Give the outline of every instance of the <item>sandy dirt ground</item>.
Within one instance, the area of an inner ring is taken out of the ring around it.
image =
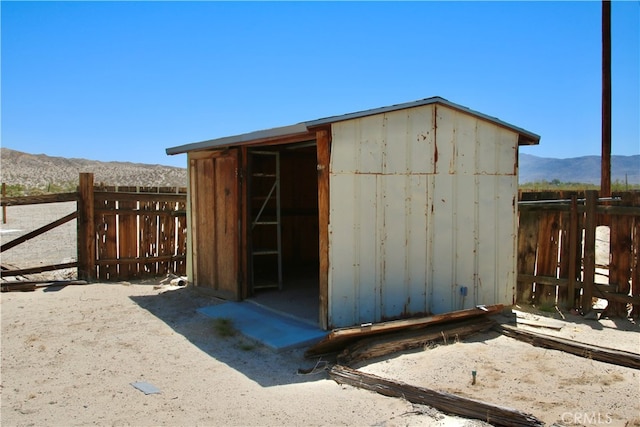
[[[298,374],[298,368],[310,369],[319,361],[304,359],[302,349],[276,353],[239,335],[219,336],[213,321],[195,312],[197,308],[223,302],[186,287],[175,289],[162,285],[168,278],[131,283],[95,284],[39,289],[33,292],[13,292],[0,294],[1,333],[0,422],[1,426],[82,426],[86,425],[179,426],[280,426],[284,425],[431,426],[480,426],[489,424],[444,415],[434,409],[333,382],[322,369],[307,375]],[[415,385],[445,391],[531,413],[549,425],[577,425],[640,426],[640,371],[539,348],[491,332],[378,359],[354,367],[377,375]],[[625,319],[588,320],[565,313],[561,330],[521,326],[530,330],[639,353],[640,349],[640,327]],[[75,245],[70,251],[64,232],[52,240],[32,241],[32,247],[6,258],[17,264],[39,262],[49,253],[54,263],[73,256]],[[12,218],[10,209],[8,222],[1,229],[20,229],[29,216],[26,210]],[[147,395],[132,386],[133,382],[146,382],[158,388],[160,393]],[[49,204],[50,222],[68,213],[65,206],[58,216]],[[541,314],[522,308],[529,320],[540,319]],[[3,243],[19,234],[2,233]],[[477,384],[471,385],[471,371],[477,371]]]

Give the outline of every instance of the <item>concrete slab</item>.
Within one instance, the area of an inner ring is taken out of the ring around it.
[[[199,313],[211,318],[225,318],[231,320],[234,328],[244,335],[263,344],[277,352],[314,344],[326,336],[328,332],[316,327],[312,326],[307,323],[285,316],[255,304],[244,302],[225,302],[225,303],[198,309]]]

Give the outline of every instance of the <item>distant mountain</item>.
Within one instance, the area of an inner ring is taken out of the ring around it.
[[[533,155],[519,154],[519,183],[521,184],[545,180],[550,182],[556,179],[562,182],[570,182],[592,184],[600,184],[601,178],[601,156],[588,156],[562,159],[538,157]],[[628,156],[622,156],[612,155],[611,160],[611,182],[619,181],[624,183],[626,179],[629,184],[640,184],[640,155]]]
[[[9,184],[19,184],[26,187],[46,189],[49,184],[62,184],[77,183],[80,172],[94,172],[94,182],[109,185],[159,186],[182,187],[187,186],[187,170],[183,168],[127,162],[104,162],[92,160],[56,157],[39,154],[35,155],[0,147],[1,181]],[[570,182],[594,184],[600,184],[600,156],[589,156],[563,159],[545,158],[527,154],[519,154],[519,180],[521,184],[545,180],[550,182],[556,179],[562,182]],[[630,184],[640,184],[640,155],[633,156],[612,156],[612,181],[628,182]]]
[[[80,172],[93,172],[95,184],[115,185],[185,187],[187,183],[187,169],[167,166],[124,162],[103,162],[99,161],[73,158],[53,157],[42,154],[30,154],[2,147],[0,150],[1,180],[8,185],[22,185],[28,188],[37,188],[46,189],[50,184],[65,185],[78,182]]]

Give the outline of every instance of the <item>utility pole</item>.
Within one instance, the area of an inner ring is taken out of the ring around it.
[[[603,0],[602,3],[602,137],[601,178],[600,197],[611,197],[611,0]]]

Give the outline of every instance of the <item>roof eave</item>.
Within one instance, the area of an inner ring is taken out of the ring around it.
[[[313,130],[319,127],[335,123],[367,116],[432,104],[440,104],[461,112],[472,115],[518,133],[518,145],[539,145],[540,136],[526,130],[502,121],[498,119],[449,101],[438,96],[415,101],[335,116],[304,122],[293,125],[280,127],[209,140],[173,147],[165,149],[168,155],[180,154],[192,151],[197,151],[245,145],[252,145],[266,143],[278,144],[292,142],[300,142],[314,137]]]
[[[256,131],[248,133],[209,140],[168,148],[165,150],[168,155],[182,154],[187,152],[198,151],[221,148],[279,141],[287,141],[294,142],[299,139],[300,140],[310,137],[308,129],[304,123]]]

